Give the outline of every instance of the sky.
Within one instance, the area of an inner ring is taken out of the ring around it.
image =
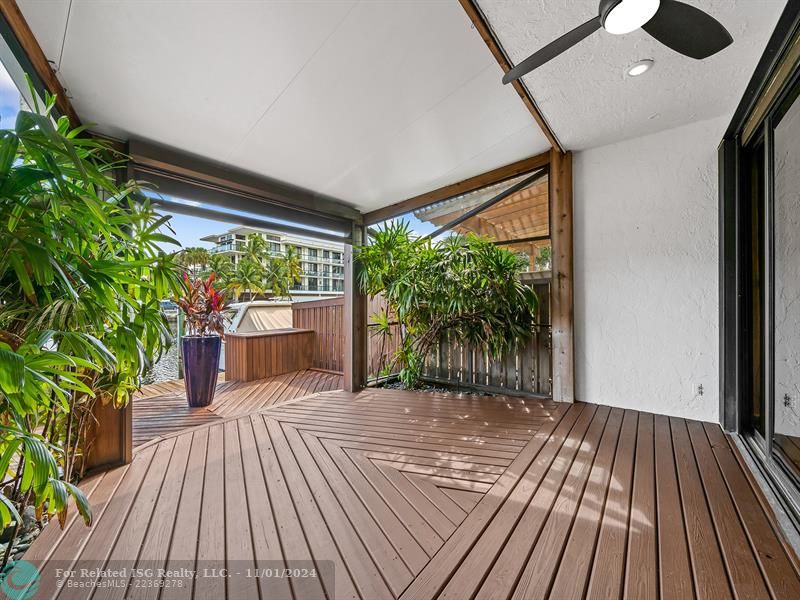
[[[11,78],[4,67],[0,64],[0,128],[12,128],[14,124],[20,105],[20,94]]]
[[[226,223],[192,216],[167,212],[162,210],[161,212],[172,216],[171,226],[175,233],[164,231],[179,241],[182,247],[197,246],[210,248],[213,244],[201,241],[202,237],[214,234],[220,234],[235,226],[230,223]],[[12,128],[20,106],[20,94],[15,84],[4,67],[0,63],[0,128]],[[421,222],[410,213],[399,218],[409,221],[413,230],[420,235],[424,235],[434,231],[435,227],[428,223]],[[163,245],[165,251],[170,251],[176,249],[169,245]],[[266,219],[271,219],[269,214],[257,215]],[[313,238],[313,233],[308,236]]]
[[[164,212],[172,215],[171,224],[176,234],[167,233],[177,239],[183,247],[197,246],[209,248],[214,245],[200,240],[202,237],[213,234],[220,234],[235,226],[233,224],[220,222],[191,216]],[[397,218],[407,220],[411,225],[413,231],[420,235],[425,235],[435,230],[434,226],[426,222],[419,221],[410,213]],[[269,219],[269,214],[263,214],[262,217]],[[308,236],[313,238],[313,233]]]

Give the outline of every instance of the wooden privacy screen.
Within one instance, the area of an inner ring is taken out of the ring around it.
[[[384,375],[383,370],[393,359],[400,346],[400,324],[390,319],[390,336],[385,336],[380,333],[375,318],[386,311],[386,302],[382,295],[368,297],[368,307],[367,311],[368,321],[368,338],[367,377],[368,381],[374,381]],[[395,368],[392,374],[396,374],[399,369]]]
[[[226,380],[249,381],[266,378],[288,372],[309,369],[312,365],[314,331],[307,329],[283,329],[249,333],[230,333],[225,336],[225,364]]]
[[[547,396],[552,396],[551,331],[549,323],[549,283],[537,283],[535,287],[539,300],[539,325],[528,343],[516,351],[494,359],[488,356],[486,349],[469,347],[454,336],[448,336],[428,354],[422,377],[430,381],[501,393],[508,392]]]
[[[292,306],[293,327],[315,331],[311,362],[313,368],[342,373],[344,366],[344,297],[339,297],[324,300],[294,303]]]

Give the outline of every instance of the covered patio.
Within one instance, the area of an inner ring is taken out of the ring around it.
[[[125,153],[118,175],[154,184],[151,201],[161,210],[343,243],[344,297],[295,307],[292,329],[229,336],[226,374],[210,407],[189,409],[178,382],[145,389],[125,406],[97,405],[88,476],[81,482],[95,517],[88,527],[72,509],[62,529],[53,518],[23,556],[38,572],[22,589],[37,598],[238,598],[565,599],[800,598],[800,398],[798,373],[800,306],[799,237],[800,198],[800,1],[688,1],[727,27],[735,43],[705,60],[689,60],[640,28],[621,36],[599,32],[505,86],[501,79],[530,54],[574,27],[599,20],[596,0],[520,2],[498,0],[386,1],[93,2],[88,0],[0,0],[0,57],[18,87],[30,75],[29,101],[55,93],[57,115]],[[384,356],[369,345],[375,304],[359,287],[356,255],[382,223],[411,219],[425,234],[475,233],[529,258],[513,279],[539,294],[539,314],[526,345],[497,355],[445,333],[426,357],[422,380],[450,391],[382,388],[398,374],[377,372]],[[630,72],[640,62],[652,68],[646,76]]]

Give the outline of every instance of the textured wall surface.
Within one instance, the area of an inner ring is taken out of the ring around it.
[[[718,421],[718,269],[717,146],[727,124],[726,118],[717,118],[575,154],[574,175],[576,370],[577,396],[579,400],[710,421]],[[705,388],[702,396],[694,392],[699,383]]]
[[[774,141],[775,181],[775,232],[775,304],[774,308],[775,330],[775,409],[774,420],[776,433],[800,437],[800,150],[800,103],[796,102],[775,128]],[[788,403],[783,401],[788,395]]]

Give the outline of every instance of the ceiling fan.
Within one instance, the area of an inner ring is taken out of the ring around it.
[[[657,40],[673,50],[691,58],[704,59],[727,47],[733,40],[726,28],[715,19],[700,9],[676,0],[600,0],[598,16],[575,28],[528,57],[505,74],[502,81],[506,84],[516,80],[564,52],[601,28],[613,34],[619,35],[631,32],[640,27]]]

